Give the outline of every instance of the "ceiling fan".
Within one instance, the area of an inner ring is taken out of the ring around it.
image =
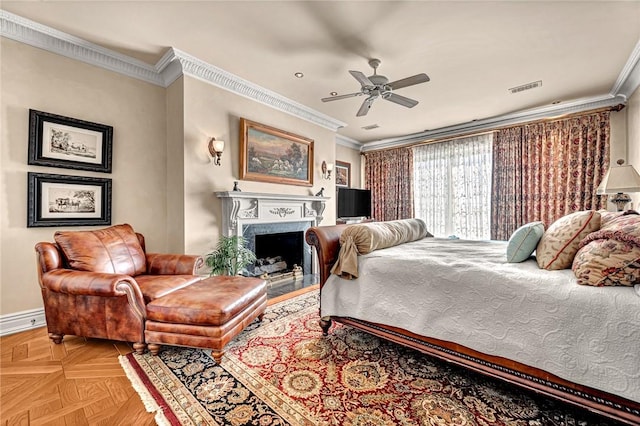
[[[367,114],[374,100],[380,97],[384,99],[406,107],[411,108],[418,104],[418,101],[393,93],[393,91],[402,88],[413,85],[430,81],[429,77],[423,73],[391,82],[385,76],[377,74],[377,69],[381,62],[379,59],[372,59],[368,62],[374,71],[373,75],[367,77],[362,72],[350,70],[349,72],[361,85],[360,92],[330,97],[322,98],[322,102],[328,102],[353,97],[366,95],[367,97],[362,104],[356,115],[357,116],[363,116]]]

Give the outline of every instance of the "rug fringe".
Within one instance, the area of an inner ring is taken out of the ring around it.
[[[133,388],[138,394],[148,413],[156,413],[156,423],[164,425],[168,425],[170,424],[166,419],[163,412],[134,369],[125,355],[119,355],[119,361],[127,377],[131,383]],[[163,417],[165,423],[159,423],[158,415]]]

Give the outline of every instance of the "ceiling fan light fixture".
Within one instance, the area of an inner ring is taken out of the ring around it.
[[[331,91],[331,97],[322,98],[321,102],[327,102],[359,96],[367,96],[361,105],[356,115],[358,117],[366,115],[375,99],[380,98],[408,108],[411,108],[418,104],[418,101],[397,94],[392,92],[398,89],[430,81],[429,77],[424,73],[419,74],[391,82],[386,76],[377,74],[377,68],[381,62],[379,59],[370,59],[369,64],[374,70],[373,75],[367,77],[363,72],[352,70],[348,71],[360,84],[360,91],[358,92],[337,96]]]

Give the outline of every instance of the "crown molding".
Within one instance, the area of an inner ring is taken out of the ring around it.
[[[627,99],[632,96],[640,85],[640,39],[636,44],[630,56],[618,77],[609,94],[613,96],[622,95]]]
[[[159,62],[158,68],[161,73],[164,67],[173,62],[179,62],[183,74],[195,78],[253,100],[310,122],[333,131],[345,126],[347,124],[337,120],[260,86],[252,83],[237,76],[177,49],[171,48]]]
[[[626,103],[626,97],[622,95],[615,96],[605,95],[599,97],[587,98],[566,103],[525,110],[503,115],[440,128],[407,135],[401,137],[384,139],[367,143],[362,149],[363,152],[398,147],[414,143],[453,137],[461,135],[480,132],[542,119],[546,119],[600,108],[604,108]]]
[[[359,151],[362,149],[363,145],[362,143],[354,139],[339,134],[335,134],[335,142],[339,145],[352,149],[358,150]]]
[[[73,59],[77,60],[150,83],[162,86],[163,82],[161,77],[153,66],[125,55],[113,51],[38,23],[0,9],[0,35],[7,38]]]
[[[153,66],[133,58],[102,47],[81,39],[0,9],[0,35],[4,37],[124,75],[166,88],[183,74],[193,77],[305,120],[334,131],[347,124],[321,113],[223,70],[185,53],[172,48]]]

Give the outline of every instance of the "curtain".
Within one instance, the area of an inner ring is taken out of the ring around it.
[[[398,148],[389,150],[368,152],[364,153],[365,165],[365,188],[371,189],[372,197],[372,217],[379,221],[384,221],[410,218],[414,217],[412,182],[410,177],[413,173],[413,153],[411,148]]]
[[[560,217],[575,211],[605,208],[607,198],[596,195],[596,190],[609,164],[610,126],[610,111],[604,111],[565,119],[527,124],[497,131],[494,149],[494,160],[491,238],[506,240],[516,228],[531,221],[542,221],[547,227]]]
[[[493,134],[485,134],[443,142],[424,145],[414,147],[414,198],[416,217],[424,219],[430,232],[437,236],[455,235],[467,239],[490,239],[491,197],[492,145]]]

